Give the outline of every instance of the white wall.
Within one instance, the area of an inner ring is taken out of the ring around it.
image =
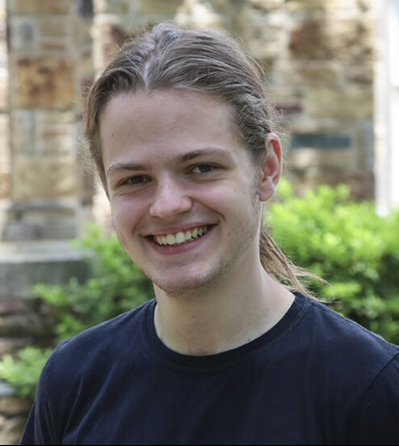
[[[382,215],[386,215],[392,208],[399,208],[399,0],[380,0],[378,21],[379,31],[379,53],[376,71],[376,166],[375,164],[377,210]]]

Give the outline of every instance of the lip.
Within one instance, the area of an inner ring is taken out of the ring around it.
[[[201,228],[206,226],[210,227],[215,226],[214,224],[206,223],[197,223],[199,224],[193,223],[195,224],[185,225],[186,226],[173,227],[160,231],[148,233],[148,234],[143,237],[158,236],[166,236],[169,234],[176,234],[180,232],[186,232],[190,230],[192,230],[196,228]]]
[[[170,256],[182,254],[195,249],[207,241],[210,236],[214,231],[217,225],[209,225],[207,233],[203,236],[197,240],[181,246],[177,247],[167,246],[163,246],[159,245],[154,241],[152,237],[145,237],[145,241],[150,244],[153,249],[160,254]]]

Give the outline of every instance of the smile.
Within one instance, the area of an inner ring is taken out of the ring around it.
[[[168,234],[164,236],[154,236],[154,241],[159,245],[164,246],[168,245],[169,246],[178,246],[186,244],[196,240],[200,238],[205,235],[208,231],[209,227],[205,226],[203,227],[196,228],[184,232],[180,232],[176,234]]]
[[[169,256],[169,255],[173,256],[185,253],[199,248],[201,245],[206,244],[206,240],[210,237],[217,225],[210,225],[199,228],[197,228],[175,234],[170,234],[163,236],[150,236],[144,237],[154,250],[160,254]]]

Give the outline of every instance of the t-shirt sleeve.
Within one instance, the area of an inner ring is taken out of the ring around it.
[[[373,381],[363,396],[351,420],[347,433],[347,439],[346,444],[355,445],[399,445],[399,353],[389,362]]]
[[[57,440],[54,432],[52,420],[52,415],[48,405],[48,401],[46,393],[46,369],[43,370],[39,383],[36,398],[28,419],[20,444],[23,445],[55,445],[60,444]]]

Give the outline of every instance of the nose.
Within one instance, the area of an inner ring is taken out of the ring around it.
[[[149,213],[152,217],[167,220],[172,220],[176,215],[188,212],[192,209],[192,200],[187,196],[187,192],[176,182],[171,179],[166,179],[161,182],[160,181],[157,187],[154,199],[151,205]]]

